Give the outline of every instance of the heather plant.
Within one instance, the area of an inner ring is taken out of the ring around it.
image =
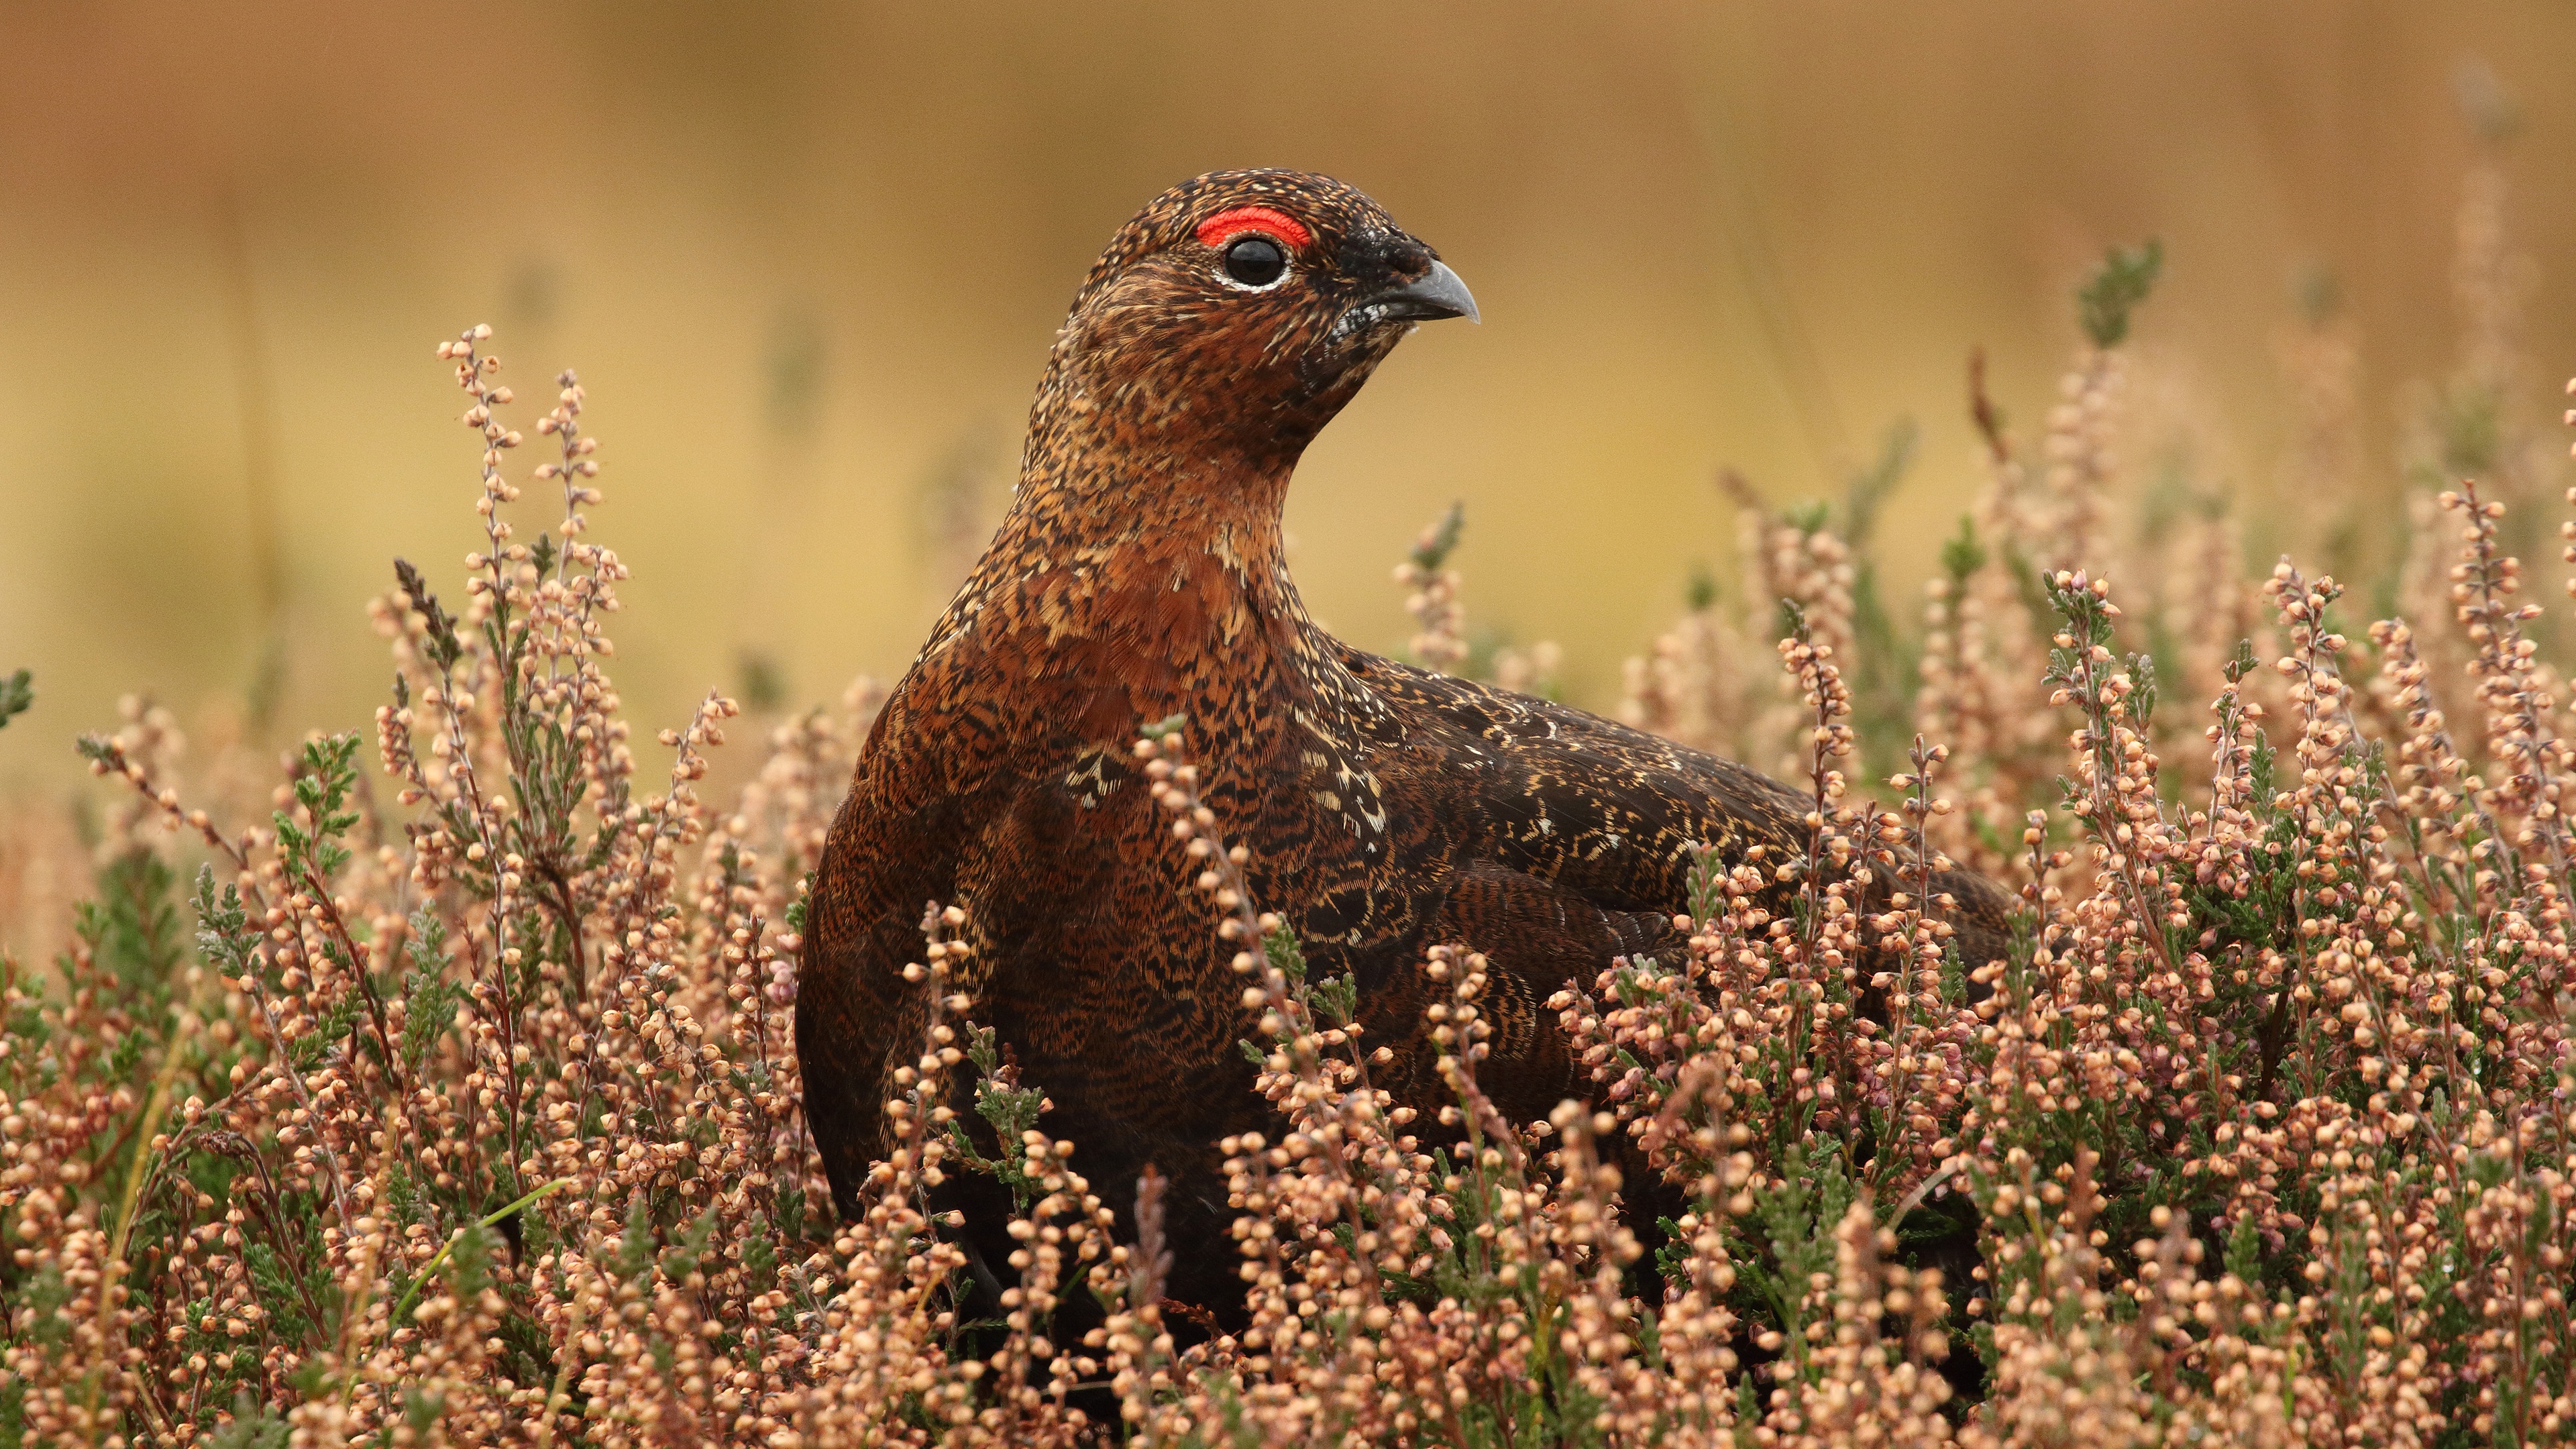
[[[1394,570],[1394,581],[1409,590],[1404,606],[1419,628],[1410,645],[1410,653],[1428,668],[1449,669],[1464,664],[1471,653],[1460,596],[1461,580],[1458,571],[1448,566],[1464,532],[1464,504],[1455,504],[1421,533],[1407,559]]]
[[[146,700],[80,748],[108,786],[92,889],[58,961],[0,970],[0,1438],[15,1444],[517,1444],[2548,1444],[2576,1440],[2576,1348],[2565,1332],[2576,1223],[2576,1000],[2569,937],[2576,732],[2503,500],[2465,477],[2434,493],[2397,610],[2363,628],[2342,585],[2287,561],[2248,581],[2207,533],[2185,546],[2192,579],[2134,618],[2109,578],[2128,324],[2161,258],[2115,252],[2079,299],[2085,335],[2033,454],[1974,388],[1992,479],[1907,629],[1877,595],[1868,516],[1906,461],[1897,441],[1837,509],[1745,507],[1742,599],[1695,582],[1684,620],[1628,672],[1636,723],[1775,766],[1808,797],[1802,842],[1695,862],[1679,951],[1566,983],[1548,1005],[1594,1090],[1537,1122],[1509,1121],[1484,1093],[1486,942],[1441,943],[1419,963],[1440,1090],[1414,1101],[1374,1077],[1394,1048],[1254,893],[1181,718],[1141,725],[1134,753],[1243,994],[1244,1045],[1269,1122],[1220,1143],[1235,1220],[1226,1242],[1174,1244],[1151,1171],[1122,1220],[980,1009],[967,901],[924,903],[917,1051],[895,1076],[887,1154],[842,1218],[802,1124],[794,1026],[804,882],[875,707],[874,687],[771,721],[761,761],[721,805],[701,793],[736,707],[712,693],[682,727],[634,742],[607,667],[625,565],[590,537],[600,459],[570,372],[532,426],[545,458],[516,482],[517,404],[480,327],[442,345],[475,445],[479,539],[459,582],[404,562],[371,613],[395,666],[374,730],[301,740],[253,820],[182,792],[176,721]],[[1467,663],[1452,512],[1403,571],[1429,666]],[[1936,899],[1954,860],[1989,871],[2021,901],[2004,959],[1965,968]],[[977,1263],[942,1185],[990,1177],[1013,1213],[1005,1261]],[[1168,1298],[1176,1252],[1230,1254],[1245,1286],[1239,1306]]]

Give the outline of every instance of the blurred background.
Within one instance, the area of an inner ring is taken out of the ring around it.
[[[2110,245],[2161,239],[2166,272],[2137,321],[2130,455],[2239,517],[2250,563],[2291,547],[2338,571],[2381,572],[2400,544],[2416,420],[2464,361],[2462,308],[2511,290],[2514,410],[2554,427],[2552,379],[2576,368],[2575,3],[1906,3],[1515,5],[368,3],[11,3],[0,9],[0,670],[33,667],[39,703],[0,734],[0,800],[65,796],[79,776],[71,736],[114,724],[119,695],[148,690],[188,725],[284,743],[313,728],[365,729],[390,673],[364,612],[400,553],[455,590],[475,528],[475,449],[436,341],[490,321],[531,425],[556,369],[579,368],[606,469],[592,533],[631,565],[616,668],[639,729],[676,722],[709,685],[792,702],[836,698],[855,674],[898,675],[1003,506],[1026,402],[1067,299],[1114,227],[1172,181],[1219,166],[1286,165],[1331,172],[1371,193],[1469,279],[1486,322],[1422,329],[1308,457],[1290,507],[1296,569],[1316,616],[1365,646],[1398,649],[1410,630],[1389,573],[1422,525],[1463,499],[1469,618],[1496,637],[1561,641],[1566,695],[1607,709],[1625,656],[1676,613],[1694,565],[1733,570],[1733,507],[1711,481],[1732,463],[1768,503],[1838,494],[1903,422],[1918,429],[1913,465],[1879,516],[1877,550],[1901,613],[1986,476],[1963,381],[1973,347],[2018,431],[2034,436],[2076,336],[2071,292]],[[2316,467],[2319,409],[2343,408],[2341,461]],[[2300,370],[2323,338],[2351,360],[2337,381]]]

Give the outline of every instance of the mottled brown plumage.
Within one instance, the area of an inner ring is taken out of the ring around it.
[[[1203,176],[1159,197],[1121,230],[1078,293],[1035,400],[1018,491],[997,536],[882,713],[816,875],[797,1017],[808,1113],[845,1214],[880,1151],[889,1074],[918,1051],[927,1002],[899,973],[920,955],[924,903],[955,903],[970,912],[975,1008],[1056,1104],[1049,1130],[1078,1144],[1077,1165],[1120,1211],[1146,1162],[1173,1177],[1171,1232],[1187,1250],[1173,1292],[1218,1297],[1232,1271],[1215,1140],[1263,1118],[1238,1041],[1253,1034],[1214,914],[1131,762],[1140,726],[1182,712],[1226,839],[1246,845],[1258,904],[1283,915],[1320,973],[1355,972],[1373,1039],[1399,1044],[1394,1083],[1426,1100],[1438,1087],[1419,1023],[1425,948],[1459,942],[1490,957],[1495,1037],[1483,1078],[1507,1112],[1528,1121],[1583,1088],[1544,1000],[1624,955],[1672,950],[1694,842],[1738,860],[1752,844],[1804,845],[1806,798],[1749,770],[1568,707],[1410,668],[1339,643],[1309,620],[1282,561],[1281,503],[1297,457],[1429,307],[1400,300],[1456,281],[1364,195],[1320,176],[1256,170]],[[1310,234],[1276,286],[1246,288],[1197,233],[1209,216],[1248,206],[1275,207]],[[2000,900],[1990,885],[1957,877],[1971,960],[1989,957]]]

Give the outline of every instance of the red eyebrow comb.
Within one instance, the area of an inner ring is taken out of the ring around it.
[[[1312,242],[1311,234],[1306,227],[1284,212],[1265,206],[1249,205],[1229,209],[1213,214],[1201,222],[1196,230],[1197,240],[1211,248],[1218,248],[1240,232],[1256,230],[1267,232],[1295,248],[1304,248]]]

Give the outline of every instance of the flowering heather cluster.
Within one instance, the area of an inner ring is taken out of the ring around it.
[[[736,706],[715,695],[649,751],[631,741],[606,664],[624,566],[588,537],[598,464],[571,373],[537,422],[547,530],[519,540],[511,397],[479,327],[444,345],[479,452],[481,542],[448,597],[408,563],[374,611],[397,673],[374,733],[305,741],[255,825],[183,797],[175,722],[146,704],[82,749],[113,788],[92,900],[51,972],[6,962],[0,1116],[0,1442],[112,1444],[1332,1445],[2533,1444],[2575,1442],[2576,976],[2570,976],[2576,724],[2494,499],[2467,482],[2443,493],[2439,607],[2356,628],[2338,584],[2286,563],[2248,584],[2196,533],[2143,626],[2068,540],[2107,539],[2126,316],[2154,267],[2143,252],[2105,269],[2034,480],[1989,412],[1994,490],[1933,581],[1898,739],[1867,740],[1851,665],[1876,631],[1864,560],[1820,512],[1749,517],[1747,593],[1786,601],[1775,671],[1751,663],[1771,620],[1696,589],[1684,623],[1629,670],[1632,716],[1697,744],[1784,762],[1810,796],[1804,842],[1695,869],[1681,952],[1566,983],[1549,1005],[1596,1089],[1537,1124],[1506,1121],[1477,1084],[1489,1032],[1480,942],[1439,945],[1421,961],[1444,1091],[1430,1104],[1390,1094],[1351,979],[1313,975],[1200,789],[1186,720],[1147,726],[1135,749],[1220,951],[1231,953],[1269,1126],[1222,1142],[1236,1217],[1228,1243],[1169,1242],[1153,1174],[1122,1222],[989,1026],[957,904],[927,902],[914,982],[926,1025],[857,1216],[837,1221],[801,1116],[793,1021],[803,887],[875,699],[768,721],[764,759],[722,809],[699,793]],[[2023,901],[2007,957],[1965,970],[1934,901],[1953,858],[1990,871]],[[932,1203],[951,1174],[990,1175],[1015,1205],[1008,1273],[982,1319],[954,1218]],[[1452,515],[1406,566],[1425,660],[1463,662]],[[1239,1316],[1164,1296],[1175,1252],[1230,1252],[1246,1289]],[[1663,1173],[1682,1210],[1650,1223],[1618,1162]]]
[[[1470,652],[1460,595],[1461,576],[1447,564],[1463,532],[1463,504],[1453,506],[1419,536],[1408,558],[1394,570],[1394,581],[1409,591],[1404,606],[1419,628],[1411,643],[1411,653],[1427,667],[1448,671],[1465,662]]]

